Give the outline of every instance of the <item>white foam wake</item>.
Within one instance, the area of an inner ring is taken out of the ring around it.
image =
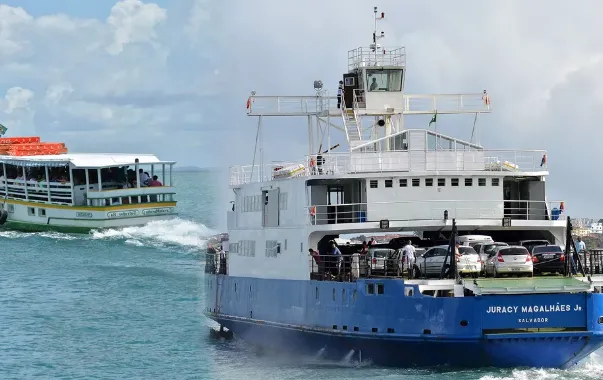
[[[204,225],[190,221],[181,219],[171,219],[173,220],[153,221],[143,226],[127,227],[116,229],[95,230],[91,232],[91,239],[116,240],[122,240],[127,244],[139,246],[153,246],[157,247],[174,246],[180,246],[192,249],[200,249],[205,247],[208,237],[216,233]]]

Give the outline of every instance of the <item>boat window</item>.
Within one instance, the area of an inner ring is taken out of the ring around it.
[[[401,91],[402,85],[403,73],[401,69],[389,70],[382,69],[376,70],[367,70],[367,84],[369,92],[374,92],[378,91],[382,92],[389,91],[393,92],[396,91]]]
[[[376,180],[370,180],[370,188],[378,188],[378,181]]]
[[[426,178],[425,181],[425,186],[433,186],[433,179],[431,178]]]
[[[465,178],[465,186],[472,186],[472,178]]]
[[[377,284],[377,294],[384,294],[384,284]]]
[[[399,182],[399,186],[402,187],[407,187],[407,179],[400,179]]]
[[[478,181],[478,186],[486,186],[486,179],[484,178],[479,178]]]
[[[393,180],[385,180],[385,186],[386,188],[390,188],[393,187]]]
[[[438,178],[438,186],[441,187],[445,186],[446,184],[446,179],[444,178]]]
[[[412,179],[412,185],[413,187],[417,187],[420,186],[420,179],[416,178]]]
[[[492,178],[491,181],[492,186],[499,186],[499,178]]]
[[[457,178],[452,178],[451,181],[451,186],[456,187],[460,186],[459,185],[459,179]]]
[[[328,189],[328,199],[329,205],[336,205],[343,204],[345,203],[344,198],[344,191],[343,186],[329,186]]]
[[[496,244],[489,244],[484,246],[484,253],[488,253],[489,254],[495,252],[498,247],[507,246],[507,244],[502,244],[498,243]]]
[[[559,253],[563,252],[561,248],[558,246],[554,245],[550,245],[548,246],[537,246],[533,248],[533,253],[537,253],[548,252],[546,253],[559,252]]]

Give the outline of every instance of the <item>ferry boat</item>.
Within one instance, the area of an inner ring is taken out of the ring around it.
[[[486,149],[474,139],[467,141],[437,132],[437,123],[453,114],[482,115],[492,111],[489,93],[413,95],[405,93],[406,59],[405,47],[383,48],[375,26],[372,44],[348,52],[348,71],[342,75],[342,97],[330,95],[317,80],[313,96],[260,96],[253,93],[247,102],[247,115],[258,118],[259,162],[230,168],[230,186],[236,197],[227,217],[228,245],[219,255],[213,247],[206,259],[206,316],[237,338],[261,347],[338,359],[349,358],[384,366],[521,367],[569,368],[603,345],[603,280],[599,275],[572,276],[569,258],[562,276],[518,278],[462,278],[456,270],[453,249],[460,235],[487,235],[491,241],[514,242],[539,239],[561,246],[568,258],[572,255],[571,224],[562,201],[550,201],[546,196],[547,151]],[[448,269],[438,278],[346,272],[334,276],[316,271],[315,258],[328,259],[329,241],[345,235],[413,231],[434,247],[446,240]],[[292,163],[264,164],[261,139],[264,119],[280,117],[303,117],[308,121],[309,156]],[[330,147],[338,130],[344,137],[345,153],[322,149],[321,145]],[[428,115],[423,129],[408,121],[415,115]],[[374,8],[375,24],[385,17]],[[313,257],[308,250],[322,253]]]
[[[163,161],[151,154],[114,154],[68,153],[64,143],[42,143],[39,137],[9,137],[0,139],[0,227],[24,231],[53,231],[85,233],[93,229],[115,228],[146,224],[151,221],[174,218],[177,214],[172,172],[174,161]],[[151,179],[145,182],[147,174]]]

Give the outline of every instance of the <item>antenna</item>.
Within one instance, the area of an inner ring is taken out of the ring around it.
[[[377,23],[379,20],[383,20],[385,17],[385,13],[381,12],[379,16],[378,11],[378,7],[374,6],[374,23],[373,38],[373,42],[370,47],[371,49],[375,54],[375,61],[377,61],[377,50],[379,50],[381,46],[377,44],[377,40],[385,37],[385,33],[381,30],[380,35],[377,35]]]

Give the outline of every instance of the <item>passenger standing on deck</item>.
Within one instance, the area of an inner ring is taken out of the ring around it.
[[[335,257],[337,268],[337,274],[340,274],[341,270],[341,266],[343,259],[342,254],[338,247],[337,246],[335,241],[331,241],[331,254]]]
[[[407,270],[408,270],[409,278],[412,278],[412,275],[415,262],[415,249],[413,245],[412,246],[412,241],[408,240],[406,247],[405,245],[402,252],[405,257]]]
[[[577,264],[576,264],[579,260],[579,254],[584,251],[586,251],[586,247],[584,242],[582,241],[581,237],[577,237],[576,247],[576,251],[572,258],[572,270],[573,274],[576,274],[577,268]]]
[[[343,92],[344,87],[343,86],[343,81],[339,81],[339,84],[337,94],[337,99],[338,103],[337,104],[337,108],[340,109],[341,107]]]

